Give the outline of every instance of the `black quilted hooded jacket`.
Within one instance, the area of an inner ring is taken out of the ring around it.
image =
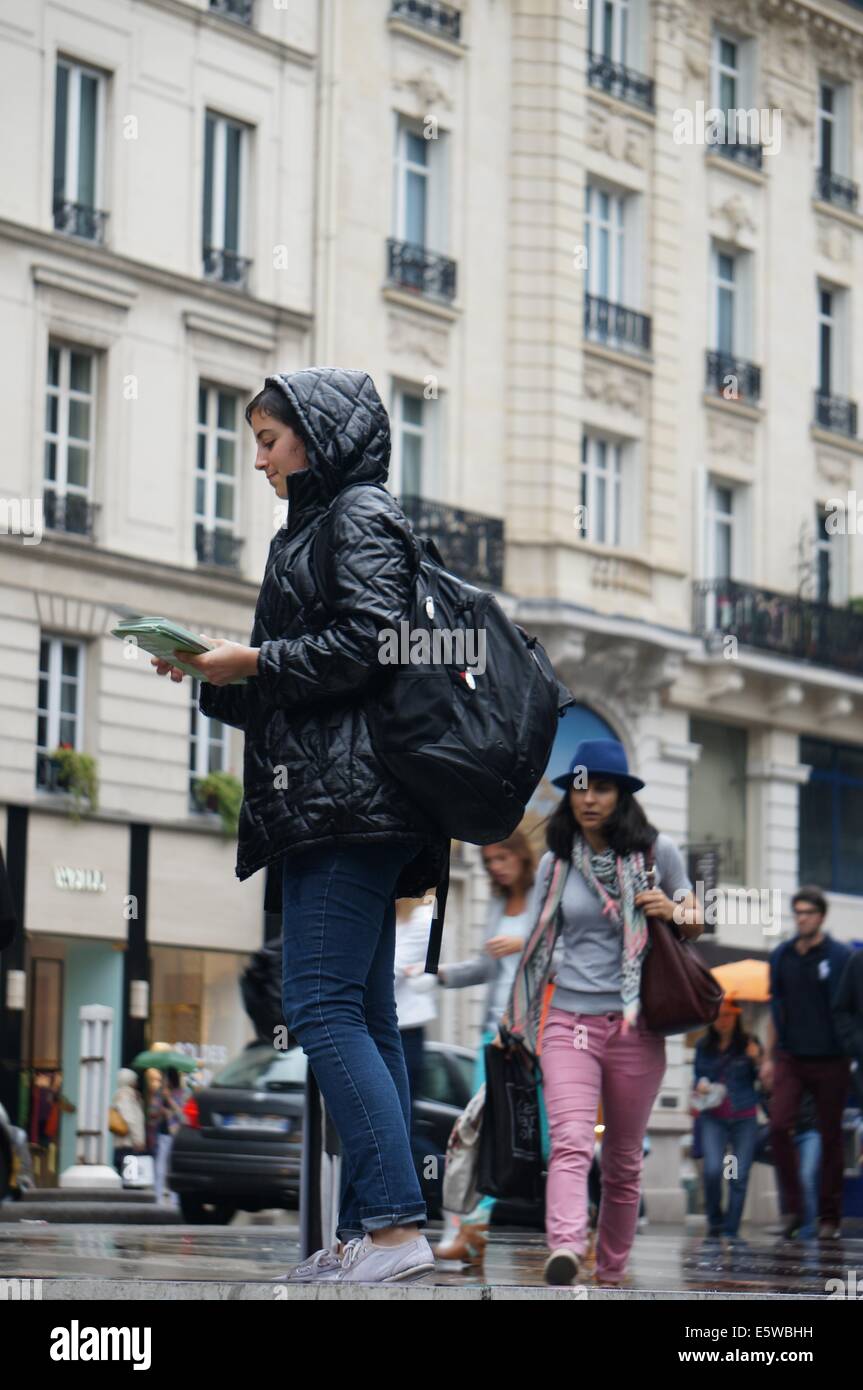
[[[362,702],[370,684],[381,677],[378,633],[406,618],[412,585],[410,525],[396,499],[385,489],[391,441],[387,412],[369,375],[356,369],[312,368],[266,379],[283,390],[302,423],[309,467],[288,477],[289,519],[273,537],[259,594],[250,644],[259,648],[258,675],[243,686],[201,686],[200,709],[206,715],[245,730],[244,798],[240,815],[236,875],[242,880],[291,852],[330,844],[415,840],[418,854],[401,870],[396,896],[417,896],[439,880],[449,844],[412,801],[408,789],[390,777],[374,753]],[[348,484],[359,483],[330,510],[321,557],[327,607],[320,602],[310,564],[311,543],[329,506]]]

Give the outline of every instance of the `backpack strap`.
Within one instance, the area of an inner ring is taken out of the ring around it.
[[[429,938],[425,967],[425,973],[437,974],[444,923],[450,876],[451,841],[448,841],[445,860],[440,879],[437,887],[434,912]]]
[[[337,502],[348,492],[355,488],[372,486],[384,490],[382,483],[351,483],[337,494],[324,514],[313,536],[310,553],[310,568],[322,605],[327,608],[326,589],[326,581],[323,566],[323,559],[321,551],[322,535],[330,518],[331,513]],[[414,542],[414,553],[417,569],[414,573],[414,579],[419,566],[418,544],[424,548],[435,545],[431,540],[418,542],[411,531],[411,537]]]

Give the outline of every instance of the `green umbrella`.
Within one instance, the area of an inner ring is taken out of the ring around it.
[[[138,1054],[131,1064],[133,1068],[140,1069],[152,1068],[164,1071],[172,1068],[180,1072],[192,1072],[198,1070],[199,1065],[196,1060],[178,1052],[170,1051],[145,1051]]]

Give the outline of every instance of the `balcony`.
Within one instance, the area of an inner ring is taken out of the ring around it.
[[[43,495],[43,507],[44,525],[47,530],[85,537],[93,539],[97,506],[90,501],[88,497],[73,493],[60,493],[46,488]]]
[[[761,171],[763,166],[763,146],[759,143],[733,139],[722,141],[712,137],[707,142],[708,153],[717,153],[725,158],[752,170]]]
[[[204,246],[203,251],[203,274],[205,278],[213,280],[245,290],[248,289],[248,273],[252,263],[251,259],[239,255],[236,251]]]
[[[420,245],[389,238],[387,242],[387,275],[390,284],[399,288],[410,290],[431,298],[451,302],[456,294],[456,263],[445,256],[428,250]]]
[[[222,528],[210,529],[199,523],[195,527],[195,544],[196,558],[199,565],[235,570],[239,568],[243,540],[230,531]]]
[[[817,390],[815,396],[814,418],[816,425],[825,430],[853,439],[857,438],[857,403],[843,397],[833,395]]]
[[[625,66],[600,55],[588,53],[588,79],[589,85],[621,100],[649,112],[654,111],[654,84],[652,79]]]
[[[53,217],[54,229],[68,235],[99,244],[103,244],[105,227],[109,214],[89,206],[55,197],[53,205]]]
[[[816,171],[815,190],[815,196],[822,201],[832,204],[844,210],[852,212],[856,211],[858,202],[858,185],[850,179],[827,170],[820,169]]]
[[[500,589],[503,581],[504,545],[504,524],[502,520],[484,515],[467,512],[423,497],[403,496],[399,500],[418,537],[427,536],[435,543],[447,568],[471,584]]]
[[[695,632],[706,637],[732,635],[742,644],[783,657],[806,661],[856,674],[863,674],[863,614],[853,609],[836,607],[726,579],[696,582],[693,586],[693,627]]]
[[[461,11],[450,4],[440,3],[435,0],[392,0],[390,18],[403,19],[436,35],[455,42],[461,41]]]
[[[253,0],[210,0],[209,8],[212,12],[248,25],[252,25],[253,9]]]
[[[748,404],[755,404],[760,400],[761,386],[761,368],[743,359],[739,359],[730,354],[709,349],[706,354],[706,386],[725,399],[738,400]]]
[[[599,296],[585,294],[584,311],[584,332],[586,339],[625,351],[648,354],[651,347],[651,321],[650,317]]]

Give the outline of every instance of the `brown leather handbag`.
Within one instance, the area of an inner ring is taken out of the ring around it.
[[[642,965],[641,986],[641,1007],[645,1025],[650,1031],[668,1036],[688,1032],[712,1023],[718,1015],[724,991],[709,969],[703,964],[692,945],[679,934],[675,925],[658,918],[647,918],[651,944]],[[652,850],[648,861],[652,868]]]

